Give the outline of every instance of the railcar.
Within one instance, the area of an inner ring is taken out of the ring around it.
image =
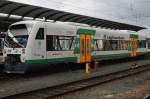
[[[150,51],[150,29],[149,28],[147,29],[143,29],[137,32],[140,34],[146,35],[147,39],[147,46],[149,53]]]
[[[136,57],[140,55],[143,55],[147,53],[147,46],[146,37],[143,35],[137,34],[136,32],[130,31],[116,30],[97,28],[91,27],[87,25],[78,24],[66,22],[56,22],[32,21],[22,21],[13,24],[9,27],[7,37],[6,35],[5,41],[6,45],[4,49],[5,63],[6,61],[5,68],[5,72],[10,73],[24,73],[34,68],[42,68],[51,66],[51,64],[60,63],[83,63],[102,60],[120,59],[121,58]]]

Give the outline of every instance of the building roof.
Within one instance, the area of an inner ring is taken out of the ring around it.
[[[0,28],[2,29],[6,29],[11,23],[19,21],[24,19],[24,17],[30,17],[34,19],[39,18],[43,18],[44,16],[46,20],[62,21],[69,22],[73,22],[87,24],[91,26],[102,27],[114,29],[127,30],[138,31],[142,29],[145,29],[145,27],[137,26],[129,24],[123,23],[112,21],[107,20],[98,18],[96,18],[88,16],[82,15],[66,12],[56,10],[48,8],[47,8],[36,6],[25,4],[14,2],[6,0],[0,0],[0,13],[7,14],[9,15],[5,16],[6,17],[0,16],[0,25],[1,23]],[[15,19],[10,16],[13,15],[22,16],[18,19]]]

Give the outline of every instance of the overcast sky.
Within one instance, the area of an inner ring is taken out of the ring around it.
[[[70,12],[79,14],[86,15],[99,18],[107,19],[115,21],[122,22],[139,25],[149,25],[150,27],[150,0],[10,0],[13,1],[30,4],[54,9]]]

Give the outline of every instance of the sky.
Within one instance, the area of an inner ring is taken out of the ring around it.
[[[12,1],[19,2],[28,4],[33,5],[49,8],[58,10],[65,11],[78,14],[90,16],[98,18],[100,18],[115,21],[120,22],[127,23],[135,25],[149,26],[150,28],[150,0],[9,0]]]

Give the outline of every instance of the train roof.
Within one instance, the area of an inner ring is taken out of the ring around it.
[[[17,22],[11,25],[24,24],[34,24],[44,22],[51,25],[55,25],[57,27],[56,25],[58,24],[64,26],[70,26],[80,28],[88,29],[92,29],[96,30],[96,32],[112,33],[117,34],[122,34],[127,35],[125,34],[129,35],[127,34],[133,34],[144,35],[142,34],[141,34],[135,31],[125,30],[117,30],[111,29],[107,28],[109,29],[99,27],[95,28],[97,27],[92,27],[88,25],[84,24],[69,22],[58,22],[48,21],[44,21],[30,20],[25,20],[27,21],[23,21]]]
[[[12,25],[23,24],[34,24],[39,22],[40,21],[32,20],[28,20],[24,21],[21,21],[11,24],[12,27]]]

